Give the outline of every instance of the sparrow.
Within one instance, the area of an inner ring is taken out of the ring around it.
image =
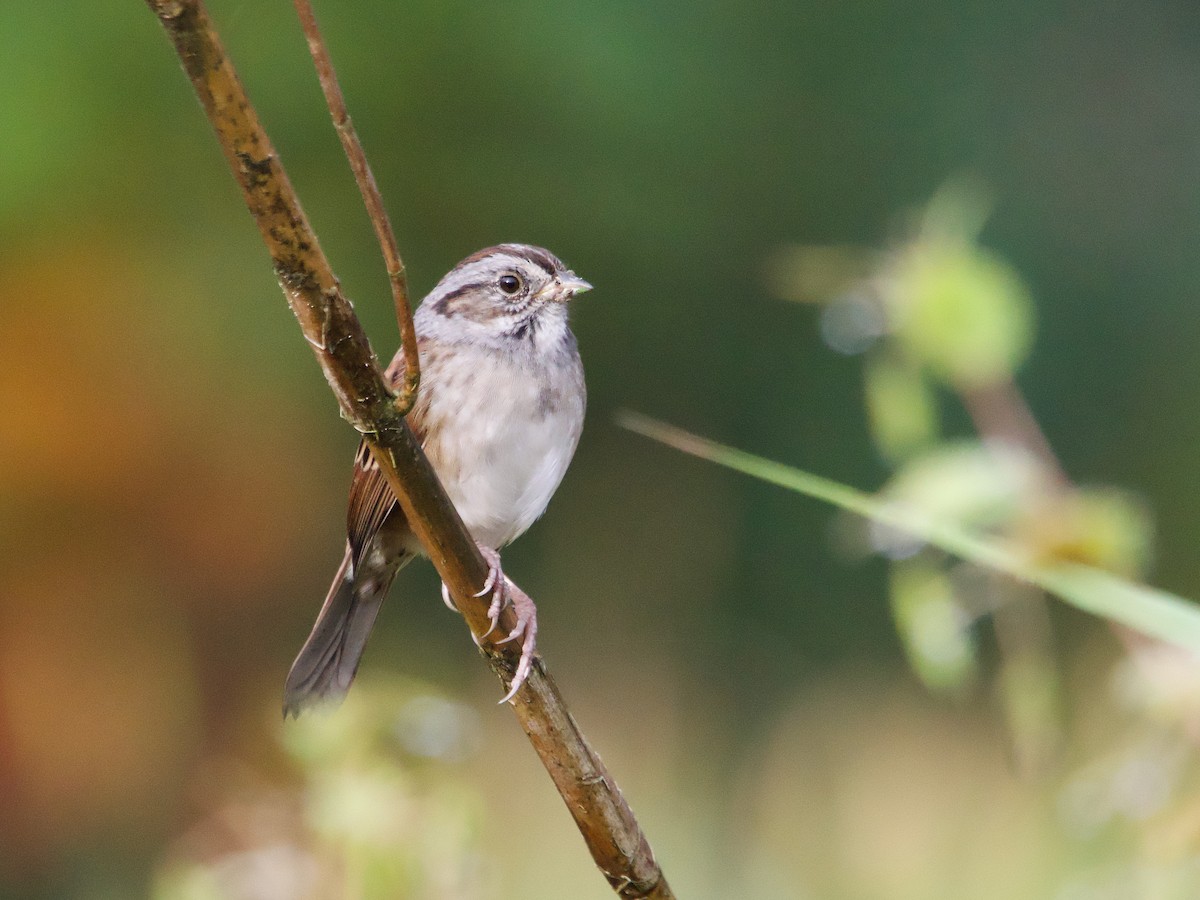
[[[572,460],[582,429],[587,395],[582,364],[568,320],[569,300],[592,287],[546,250],[525,244],[501,244],[470,255],[448,272],[422,302],[414,315],[422,383],[407,421],[490,569],[483,593],[493,592],[489,615],[495,627],[505,603],[512,603],[518,624],[502,642],[520,639],[523,653],[506,700],[514,696],[529,673],[536,645],[537,617],[533,601],[503,575],[498,551],[521,535],[542,515]],[[344,556],[309,636],[292,665],[284,687],[284,714],[296,716],[311,706],[340,703],[352,683],[373,624],[397,571],[423,552],[394,495],[363,441],[355,457],[347,511],[347,541]],[[390,384],[397,387],[406,367],[402,348],[384,373]],[[455,609],[444,584],[442,598]]]

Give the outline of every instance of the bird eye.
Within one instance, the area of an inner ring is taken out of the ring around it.
[[[516,274],[505,274],[499,278],[498,283],[501,290],[505,293],[511,295],[515,294],[522,288],[522,281]]]

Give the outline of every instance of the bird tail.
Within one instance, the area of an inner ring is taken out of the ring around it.
[[[405,560],[400,561],[381,572],[363,573],[363,577],[356,577],[348,549],[310,634],[295,660],[287,677],[284,690],[284,716],[298,716],[301,712],[318,705],[336,705],[343,700],[354,678],[368,638],[382,603],[397,572]]]

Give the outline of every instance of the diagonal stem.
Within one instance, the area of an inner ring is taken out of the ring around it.
[[[350,119],[331,58],[319,29],[311,3],[307,0],[293,0],[335,128],[341,141],[381,248],[390,281],[403,350],[404,372],[397,404],[402,412],[408,412],[415,398],[420,376],[416,337],[407,287],[406,272],[381,195],[361,143]]]

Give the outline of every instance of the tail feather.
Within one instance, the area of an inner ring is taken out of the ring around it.
[[[335,705],[343,700],[354,678],[370,632],[393,579],[402,562],[398,561],[385,572],[373,572],[370,577],[356,578],[351,562],[351,554],[347,551],[311,632],[291,667],[284,687],[284,716],[297,716],[306,709],[319,705]]]

